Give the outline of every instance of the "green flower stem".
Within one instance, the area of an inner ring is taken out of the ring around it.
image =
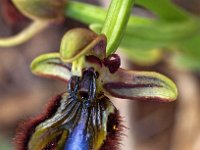
[[[33,36],[40,32],[44,29],[49,25],[49,22],[45,21],[46,22],[42,21],[36,21],[34,22],[28,27],[18,34],[14,36],[6,38],[1,38],[0,41],[0,47],[10,47],[15,46],[17,45],[25,42],[32,38]]]
[[[189,18],[189,14],[185,11],[177,6],[171,1],[173,0],[136,0],[136,4],[140,5],[155,13],[155,14],[164,19],[171,20],[182,20],[187,19]]]
[[[126,26],[133,6],[134,0],[112,0],[104,23],[102,29],[101,33],[105,34],[106,35],[108,44],[107,45],[106,54],[109,55],[115,52],[120,44],[122,38],[124,33],[125,33]]]

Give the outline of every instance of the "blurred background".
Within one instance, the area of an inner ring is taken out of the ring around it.
[[[144,102],[116,99],[112,99],[116,106],[121,112],[126,127],[125,132],[125,136],[123,136],[121,150],[200,150],[200,70],[193,70],[183,69],[169,63],[168,58],[172,56],[168,52],[163,54],[162,58],[158,62],[151,65],[145,66],[137,64],[130,60],[123,51],[117,50],[122,58],[122,65],[126,68],[138,70],[143,70],[156,71],[164,74],[173,79],[178,86],[179,94],[177,101],[169,103]],[[10,150],[14,149],[12,141],[17,127],[19,123],[28,118],[35,115],[40,114],[45,105],[51,97],[60,93],[66,90],[66,86],[64,83],[34,76],[31,73],[29,66],[32,60],[41,54],[59,50],[60,41],[66,30],[75,27],[85,27],[87,26],[71,19],[67,18],[63,24],[53,24],[29,41],[19,46],[8,48],[0,48],[0,150]],[[30,20],[26,18],[17,11],[9,0],[0,0],[0,37],[7,37],[16,34],[29,24]],[[174,0],[174,2],[186,10],[197,16],[200,15],[200,0]],[[108,0],[87,0],[82,1],[108,7]],[[140,7],[136,7],[133,13],[151,16],[153,15]],[[12,14],[12,18],[8,17]]]

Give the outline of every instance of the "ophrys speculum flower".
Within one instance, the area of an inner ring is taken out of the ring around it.
[[[106,95],[109,95],[120,98],[139,100],[160,101],[164,102],[176,100],[177,95],[177,90],[175,84],[168,78],[160,74],[153,72],[143,72],[126,70],[120,68],[120,58],[116,53],[106,57],[106,37],[103,35],[97,35],[86,29],[79,29],[70,30],[63,38],[61,45],[60,53],[47,54],[40,56],[33,61],[31,68],[34,74],[47,77],[60,79],[68,83],[68,90],[62,94],[49,106],[51,109],[41,117],[35,119],[33,124],[29,125],[25,136],[19,136],[15,138],[21,143],[17,146],[22,149],[39,150],[57,150],[88,150],[92,149],[96,150],[103,149],[117,149],[117,144],[121,130],[120,118],[117,110]]]
[[[68,86],[68,92],[62,93],[60,101],[60,105],[54,115],[38,125],[30,139],[28,144],[28,148],[32,150],[45,149],[45,150],[49,148],[52,149],[81,150],[100,149],[107,137],[107,123],[111,124],[113,127],[110,132],[115,133],[115,131],[118,127],[118,122],[112,122],[112,120],[107,119],[113,115],[116,117],[119,115],[116,109],[106,96],[103,95],[103,93],[98,93],[96,90],[96,79],[97,77],[93,69],[89,69],[84,71],[82,77],[73,76],[70,80]]]

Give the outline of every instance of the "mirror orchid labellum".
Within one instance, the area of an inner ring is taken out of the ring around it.
[[[177,96],[177,89],[174,83],[166,77],[158,73],[152,72],[143,72],[127,70],[120,68],[120,58],[116,53],[106,57],[106,37],[103,35],[98,35],[86,29],[79,28],[68,31],[62,40],[60,53],[53,53],[41,55],[32,62],[31,67],[32,72],[36,75],[61,80],[66,82],[68,86],[67,91],[57,96],[50,101],[45,112],[42,114],[26,122],[20,127],[15,139],[16,147],[19,150],[25,149],[34,150],[103,150],[118,149],[120,139],[123,129],[119,112],[107,96],[111,96],[123,99],[168,102],[170,102],[175,100]]]

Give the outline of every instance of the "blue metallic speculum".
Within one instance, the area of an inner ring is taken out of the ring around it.
[[[56,111],[54,115],[38,125],[35,130],[29,142],[29,149],[37,148],[38,145],[42,145],[39,147],[43,147],[42,150],[47,150],[49,145],[53,145],[59,150],[99,150],[104,143],[107,139],[108,134],[107,129],[108,121],[108,117],[116,112],[116,108],[114,106],[106,96],[104,96],[103,92],[98,92],[101,90],[97,90],[97,77],[94,69],[91,68],[84,71],[82,77],[72,76],[68,84],[68,92],[63,93],[61,96],[60,104]],[[43,141],[39,139],[45,139]],[[57,141],[56,143],[53,141]]]

